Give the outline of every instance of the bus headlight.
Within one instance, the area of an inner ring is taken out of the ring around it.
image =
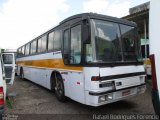
[[[107,100],[112,100],[113,98],[113,93],[109,93],[111,94],[107,94],[106,97]]]
[[[110,93],[106,95],[99,96],[99,100],[98,101],[99,103],[111,100],[113,99],[113,93]]]
[[[107,101],[106,100],[106,98],[104,94],[103,96],[99,96],[99,100],[98,101],[99,103]]]

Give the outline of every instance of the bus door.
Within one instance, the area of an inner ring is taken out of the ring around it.
[[[4,69],[5,73],[6,83],[11,84],[13,84],[15,76],[15,57],[14,53],[2,53],[2,56],[4,65]]]

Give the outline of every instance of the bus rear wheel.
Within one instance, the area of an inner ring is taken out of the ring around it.
[[[64,85],[63,80],[61,76],[56,74],[55,77],[55,86],[54,90],[55,88],[55,93],[56,97],[59,101],[64,102],[66,101],[66,98],[64,94]]]
[[[20,79],[24,80],[24,73],[22,67],[20,70]]]

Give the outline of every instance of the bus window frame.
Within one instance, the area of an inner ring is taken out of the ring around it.
[[[64,34],[67,30],[68,32],[69,46],[70,44],[70,28],[65,28],[62,33],[62,57],[64,61],[65,66],[66,65],[69,65],[68,59],[66,57],[69,57],[67,56],[66,56],[64,50],[65,52],[64,47],[64,35],[66,34]],[[65,59],[66,59],[66,60],[65,61]],[[67,61],[67,62],[66,63],[66,61]]]
[[[36,54],[37,50],[37,39],[35,39],[31,41],[30,44],[30,55],[32,55]],[[34,53],[32,53],[33,49],[32,51],[32,46],[33,42],[36,42],[36,48],[34,49],[36,49]]]
[[[137,61],[139,62],[135,61],[131,61],[121,62],[116,62],[116,63],[114,66],[113,63],[95,63],[97,62],[93,63],[86,62],[86,60],[85,51],[86,53],[85,48],[86,43],[83,43],[83,48],[84,46],[83,51],[83,60],[82,65],[88,67],[101,67],[106,66],[106,67],[121,66],[136,65],[143,65],[143,61]],[[91,31],[92,31],[91,28],[91,21],[90,23],[91,19],[102,20],[110,22],[116,23],[118,24],[119,32],[120,30],[120,34],[121,36],[121,32],[120,25],[124,25],[134,27],[136,28],[134,29],[138,29],[139,28],[135,25],[136,26],[125,23],[127,24],[124,23],[118,22],[112,20],[108,20],[100,18],[91,18],[89,19],[90,31],[90,35],[92,34]],[[123,44],[121,43],[121,39],[122,39],[120,35],[119,40],[120,38],[120,44],[123,49]],[[140,47],[139,49],[141,49]],[[90,38],[91,40],[91,37]],[[92,40],[91,41],[92,43]],[[137,45],[136,46],[137,48]]]
[[[66,65],[73,66],[82,66],[83,64],[84,55],[83,51],[84,53],[83,46],[83,26],[82,21],[78,21],[80,22],[77,22],[73,24],[72,24],[68,27],[63,30],[62,33],[62,57],[64,61],[65,66]],[[70,47],[69,45],[69,50],[71,50],[71,29],[77,26],[80,25],[81,27],[81,54],[80,63],[76,64],[70,63],[71,62],[67,63],[65,62],[65,58],[66,56],[64,54],[64,31],[69,30],[69,43]]]
[[[54,30],[50,31],[47,33],[47,52],[53,52],[54,51],[54,47],[53,45],[53,49],[48,50],[50,49],[48,49],[49,39],[49,34],[54,33]],[[53,43],[54,45],[54,41],[53,39]],[[53,38],[54,40],[54,35]]]
[[[53,52],[61,51],[62,47],[62,30],[60,29],[55,29],[54,32],[53,47]],[[55,38],[55,33],[58,32],[59,32],[60,36],[60,40],[59,38],[60,42],[59,40],[60,46],[59,47],[61,48],[55,49],[54,46],[55,42],[54,44]]]
[[[46,46],[45,44],[45,50],[40,52],[40,53],[44,53],[47,52],[47,34],[45,34],[41,36],[41,50],[42,48],[42,41],[45,36],[45,42]]]

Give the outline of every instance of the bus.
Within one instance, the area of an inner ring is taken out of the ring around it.
[[[160,19],[160,15],[156,12],[160,10],[160,1],[158,0],[152,0],[150,1],[150,5],[149,22],[149,28],[150,28],[149,32],[150,44],[149,42],[150,46],[150,58],[151,62],[152,76],[152,100],[153,106],[155,110],[155,113],[158,115],[160,115],[160,73],[159,75],[160,69],[160,57],[159,40],[159,35],[160,25],[159,23]]]
[[[16,62],[17,50],[15,49],[4,49],[3,52],[3,54],[9,54],[4,56],[7,56],[7,59],[10,60],[13,58],[14,58],[14,62],[13,60],[15,66],[13,72],[15,75],[11,76],[14,77],[11,79],[15,79],[14,78],[17,74],[17,67]],[[4,64],[5,67],[9,65],[8,64]]]
[[[149,57],[149,39],[141,39],[141,50],[142,56],[144,63],[145,70],[148,77],[151,78],[151,74],[152,76],[151,71],[151,63]]]
[[[0,119],[2,119],[2,114],[4,113],[5,109],[5,105],[7,93],[7,84],[12,85],[14,81],[14,74],[15,60],[13,52],[12,54],[4,53],[4,49],[1,49],[0,47]]]
[[[70,17],[66,19],[59,23],[59,25],[53,28],[18,48],[17,51],[17,57],[16,61],[18,69],[17,72],[23,80],[24,78],[34,82],[44,87],[54,91],[56,96],[58,100],[64,102],[68,98],[89,106],[98,106],[103,105],[125,99],[126,98],[140,94],[145,92],[146,87],[145,82],[145,76],[146,76],[143,64],[143,61],[140,50],[140,42],[138,38],[137,26],[135,23],[113,17],[108,16],[94,13],[82,13]]]

